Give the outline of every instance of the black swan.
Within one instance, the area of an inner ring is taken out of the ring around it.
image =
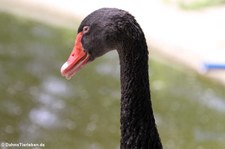
[[[107,52],[115,49],[118,52],[120,61],[121,87],[121,120],[120,118],[121,126],[121,140],[120,149],[162,149],[162,145],[160,139],[155,122],[150,97],[148,67],[148,50],[144,34],[141,28],[133,16],[126,11],[115,8],[103,8],[95,11],[88,15],[80,24],[74,47],[67,61],[61,68],[61,74],[69,79],[86,64],[101,56]]]

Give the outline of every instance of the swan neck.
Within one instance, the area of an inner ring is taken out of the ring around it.
[[[147,46],[144,39],[137,44],[137,41],[133,42],[135,44],[124,45],[118,51],[120,59],[121,71],[121,132],[121,149],[161,149],[162,147],[157,129],[155,123],[155,121],[152,109],[150,92],[149,88],[148,65],[148,53]]]

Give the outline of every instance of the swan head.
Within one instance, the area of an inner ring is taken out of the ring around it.
[[[78,29],[74,47],[68,59],[61,68],[61,72],[62,76],[64,76],[69,79],[84,66],[88,63],[110,51],[114,49],[118,49],[119,44],[123,38],[123,33],[126,32],[124,25],[130,24],[129,17],[133,17],[127,12],[119,9],[113,8],[102,8],[93,12],[86,17],[81,23]]]

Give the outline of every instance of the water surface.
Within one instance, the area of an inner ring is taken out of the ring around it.
[[[69,81],[61,77],[59,69],[67,58],[73,45],[77,26],[74,26],[74,30],[70,30],[48,26],[35,22],[1,13],[0,18],[0,115],[0,142],[17,143],[21,142],[26,143],[44,143],[47,149],[63,148],[68,149],[74,148],[79,149],[118,149],[120,137],[119,124],[120,97],[119,68],[118,58],[116,52],[111,52],[88,65]],[[150,62],[150,80],[153,104],[155,115],[163,144],[165,149],[221,149],[225,147],[225,121],[224,117],[225,111],[225,101],[224,88],[216,83],[208,80],[190,71],[170,63],[167,61],[152,58]]]

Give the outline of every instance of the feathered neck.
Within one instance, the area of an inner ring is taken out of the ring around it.
[[[121,149],[162,149],[161,143],[156,126],[151,103],[151,99],[149,87],[148,66],[148,52],[146,43],[144,35],[141,30],[139,35],[134,34],[139,38],[124,38],[124,42],[121,40],[121,46],[117,50],[119,54],[121,71],[121,116]]]

